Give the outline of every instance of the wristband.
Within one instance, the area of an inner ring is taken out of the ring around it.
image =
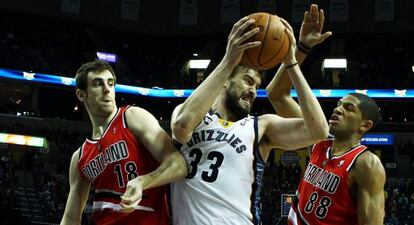
[[[302,42],[298,42],[297,46],[298,50],[299,50],[304,53],[306,54],[310,54],[312,49],[311,47],[307,46],[303,43]]]
[[[299,64],[296,62],[288,66],[285,66],[285,69],[288,69],[293,67]]]

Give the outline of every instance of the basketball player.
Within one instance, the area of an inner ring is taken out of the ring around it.
[[[376,225],[383,224],[384,210],[384,196],[383,192],[385,181],[385,171],[378,157],[369,151],[366,146],[360,145],[363,134],[373,128],[379,119],[379,109],[374,100],[363,94],[353,93],[340,99],[329,120],[330,133],[335,137],[314,145],[310,153],[310,161],[299,185],[294,203],[291,208],[287,223],[296,225],[315,224],[327,225],[332,224],[357,224],[362,225],[369,224]],[[298,105],[290,95],[291,83],[289,77],[289,72],[283,64],[277,74],[267,88],[269,99],[280,116],[301,118],[302,114]],[[297,50],[298,59],[304,60],[310,49],[320,42],[306,34],[310,29],[317,30],[322,30],[324,19],[323,11],[318,9],[316,5],[312,5],[309,12],[306,12],[299,39],[303,46]]]
[[[175,225],[231,225],[260,224],[260,191],[262,175],[270,148],[262,146],[269,146],[287,149],[294,149],[303,147],[320,141],[328,136],[328,126],[321,108],[302,74],[295,57],[296,42],[289,24],[283,20],[291,45],[284,61],[287,66],[289,76],[298,92],[303,118],[287,119],[270,114],[257,117],[249,115],[251,107],[256,96],[256,91],[261,82],[260,72],[239,64],[244,50],[260,45],[260,42],[245,42],[258,32],[258,28],[247,31],[255,21],[246,17],[236,22],[229,36],[225,55],[220,63],[183,104],[176,107],[173,113],[171,125],[174,139],[182,144],[181,150],[189,166],[189,172],[186,179],[175,182],[172,191],[173,221]]]
[[[168,214],[165,187],[156,187],[184,177],[187,173],[187,167],[183,158],[173,145],[170,137],[159,125],[153,115],[140,107],[124,107],[118,108],[115,101],[115,89],[116,77],[112,68],[108,63],[101,61],[94,61],[82,65],[76,75],[76,94],[79,100],[84,104],[93,125],[92,138],[86,140],[83,144],[72,156],[69,175],[70,191],[61,224],[80,224],[81,215],[86,203],[90,189],[93,188],[94,192],[92,220],[94,224],[127,224],[164,225],[168,224]]]

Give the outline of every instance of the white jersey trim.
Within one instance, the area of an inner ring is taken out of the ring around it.
[[[99,201],[97,202],[93,202],[93,204],[92,211],[94,212],[98,211],[102,211],[105,209],[111,209],[114,211],[121,211],[121,206],[118,204],[113,203],[109,202]],[[134,207],[136,211],[137,210],[150,211],[152,212],[156,210],[152,209],[154,208],[143,206],[138,205]]]
[[[365,148],[360,152],[356,155],[355,156],[349,165],[346,170],[347,171],[349,172],[350,168],[351,168],[358,157],[363,153],[364,153],[367,148],[365,145]]]

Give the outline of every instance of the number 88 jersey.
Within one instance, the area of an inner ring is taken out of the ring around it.
[[[334,224],[338,225],[353,224],[358,224],[357,209],[357,203],[355,198],[351,193],[348,186],[348,181],[349,173],[357,158],[365,151],[367,147],[362,145],[357,146],[338,156],[332,156],[331,149],[333,140],[326,140],[314,145],[311,154],[310,160],[298,187],[295,200],[294,200],[289,213],[288,220],[289,225],[329,225]]]
[[[260,223],[259,195],[264,164],[257,150],[257,117],[247,117],[235,122],[224,121],[216,114],[209,112],[194,131],[191,140],[185,144],[180,149],[187,162],[189,171],[188,176],[183,180],[175,182],[172,187],[172,204],[174,225],[204,225],[221,224],[225,225],[256,224]]]

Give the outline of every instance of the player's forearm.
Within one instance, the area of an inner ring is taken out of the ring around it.
[[[80,225],[81,221],[81,219],[79,216],[79,219],[72,218],[68,216],[66,216],[64,215],[60,223],[60,225]]]
[[[292,87],[292,83],[287,72],[284,64],[282,64],[271,81],[266,88],[267,93],[269,100],[273,100],[272,99],[276,100],[281,96],[285,95],[289,95],[290,97],[290,91]],[[295,52],[295,56],[297,61],[300,66],[306,58],[307,55],[301,51],[297,50]]]
[[[304,120],[306,126],[308,131],[312,136],[315,140],[320,140],[324,139],[328,136],[329,128],[322,109],[319,103],[305,79],[298,65],[292,67],[287,69],[288,73],[293,84],[297,92],[299,103]]]
[[[202,82],[186,100],[179,109],[174,118],[171,119],[172,127],[178,129],[173,129],[174,134],[178,130],[177,132],[184,130],[184,133],[192,132],[212,106],[215,100],[219,94],[223,91],[224,85],[234,68],[235,67],[230,66],[223,60],[207,78],[206,80]]]
[[[277,72],[269,84],[266,88],[268,98],[273,107],[279,116],[286,117],[302,117],[302,115],[299,107],[292,97],[290,93],[292,87],[292,83],[283,63],[279,68]],[[299,65],[304,61],[307,55],[301,51],[297,50],[295,53],[297,61]]]
[[[183,178],[187,175],[188,171],[187,169],[187,165],[182,155],[177,151],[170,154],[166,157],[158,168],[154,171],[145,175],[139,177],[143,190],[149,189],[155,187],[167,184],[172,182]]]
[[[384,223],[384,215],[383,210],[380,210],[375,213],[368,213],[370,214],[363,217],[365,218],[359,218],[359,220],[358,224],[363,225],[383,225]]]

